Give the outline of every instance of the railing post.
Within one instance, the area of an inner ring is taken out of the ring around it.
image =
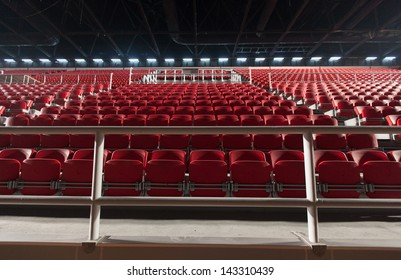
[[[313,137],[312,132],[308,131],[309,132],[304,132],[303,137],[304,159],[305,176],[306,198],[313,204],[307,207],[308,234],[309,241],[315,243],[319,243],[318,220],[318,210],[316,205],[317,199],[316,182],[315,177],[314,160]]]
[[[131,82],[132,76],[132,72],[133,68],[131,66],[130,68],[129,75],[129,79],[128,84],[131,85],[132,81]]]
[[[111,90],[112,86],[113,78],[113,73],[110,73],[110,77],[109,86],[108,90]]]
[[[92,203],[90,213],[89,240],[97,240],[99,237],[100,222],[100,218],[101,206],[94,203],[97,199],[101,197],[102,189],[102,172],[103,168],[104,146],[104,133],[97,130],[96,134],[94,146],[94,156],[92,178],[92,188],[91,199]]]
[[[252,84],[252,71],[250,66],[249,69],[249,84]]]
[[[271,72],[268,73],[269,85],[269,90],[272,90],[272,81]]]

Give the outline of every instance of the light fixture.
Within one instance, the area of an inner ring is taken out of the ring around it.
[[[76,58],[75,61],[77,63],[84,63],[87,61],[84,59],[80,58]]]
[[[366,59],[364,60],[369,61],[373,61],[377,59],[377,57],[372,57],[374,56],[370,57],[366,57]]]
[[[392,61],[396,59],[396,57],[394,56],[387,56],[386,58],[385,56],[383,60],[386,61]]]
[[[301,57],[294,57],[293,56],[292,61],[300,61],[304,59]]]
[[[203,62],[210,62],[210,58],[201,58],[200,61]]]
[[[4,59],[5,62],[10,63],[15,63],[17,62],[13,59]]]
[[[191,62],[194,60],[191,58],[183,58],[183,62]]]
[[[99,63],[103,63],[104,62],[103,59],[96,58],[92,60],[94,61],[92,62]]]
[[[339,56],[332,56],[334,57],[330,57],[329,60],[330,61],[337,61],[341,59],[341,57]]]
[[[154,58],[148,58],[146,59],[148,63],[155,63],[157,60]]]
[[[27,63],[33,63],[33,60],[31,59],[22,59],[21,58],[22,62]]]
[[[113,58],[112,57],[111,62],[116,63],[121,63],[121,59],[117,58]]]
[[[322,58],[323,57],[311,57],[311,61],[320,61]]]
[[[272,61],[278,62],[282,62],[284,59],[284,57],[276,57],[272,59],[274,60]]]
[[[131,58],[130,57],[129,62],[134,63],[139,63],[139,59],[135,58]]]
[[[40,62],[45,63],[50,63],[51,61],[50,60],[45,58],[46,59],[39,59]]]
[[[219,57],[218,62],[222,63],[223,62],[228,62],[228,58],[220,58]]]
[[[237,61],[240,62],[245,62],[248,60],[246,59],[248,58],[241,57],[237,58]]]
[[[255,62],[261,62],[265,61],[265,58],[261,57],[257,57],[259,58],[255,58]]]
[[[174,63],[175,59],[171,58],[166,58],[165,61],[167,63]]]
[[[58,62],[61,63],[67,63],[68,61],[69,60],[62,58],[60,58],[55,60]]]

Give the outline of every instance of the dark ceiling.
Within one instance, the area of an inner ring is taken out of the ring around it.
[[[401,0],[207,0],[203,1],[199,0],[107,0],[103,1],[89,0],[0,0],[0,57],[5,58],[74,58],[145,58],[150,57],[162,59],[168,57],[180,58],[187,57],[199,58],[204,57],[289,57],[297,56],[304,57],[321,56],[364,57],[372,55],[381,57],[388,56],[401,56]]]

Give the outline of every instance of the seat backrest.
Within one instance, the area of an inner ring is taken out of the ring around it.
[[[73,159],[71,160],[67,160],[62,166],[62,170],[63,170],[61,178],[63,181],[70,182],[91,182],[92,180],[93,166],[93,160],[89,159]]]
[[[162,159],[165,160],[177,160],[183,162],[185,165],[186,161],[186,152],[185,152],[181,150],[155,150],[157,151],[153,151],[152,154],[151,159],[154,160]]]
[[[371,161],[379,161],[377,160],[386,161],[390,161],[385,152],[374,150],[355,150],[347,153],[361,168],[366,162]]]
[[[276,163],[274,167],[275,181],[279,183],[288,184],[305,184],[304,160],[280,160],[280,161]]]
[[[365,183],[371,184],[386,185],[401,185],[401,162],[379,161],[370,161],[363,164],[362,168],[363,176]]]
[[[279,161],[284,160],[302,160],[304,159],[304,155],[303,152],[296,150],[273,150],[269,152],[269,153],[271,161],[272,167],[275,168],[275,166]]]
[[[220,160],[224,161],[225,159],[225,154],[223,151],[215,150],[193,150],[195,151],[191,151],[189,161],[190,162],[197,160]]]
[[[5,149],[0,151],[0,158],[16,159],[17,160],[21,163],[26,159],[30,158],[32,155],[34,151],[32,149],[18,148],[8,148],[10,149]]]
[[[61,165],[59,161],[54,159],[36,158],[28,159],[24,160],[21,166],[21,174],[20,178],[22,181],[41,182],[55,181],[59,179],[60,175]]]
[[[137,160],[141,162],[145,165],[147,161],[148,156],[148,152],[144,150],[134,149],[119,149],[121,150],[117,150],[112,153],[111,158],[113,160],[121,159],[132,160]]]
[[[346,161],[342,160],[329,160],[320,162],[319,166],[319,182],[323,184],[359,184],[361,181],[360,174],[360,170],[358,166],[355,162]]]
[[[262,151],[254,150],[234,150],[229,152],[229,165],[230,165],[237,161],[247,160],[260,161],[266,161],[266,157],[264,153]]]
[[[347,157],[344,152],[343,152],[336,150],[315,150],[314,153],[315,168],[318,169],[319,164],[324,161],[348,161]]]

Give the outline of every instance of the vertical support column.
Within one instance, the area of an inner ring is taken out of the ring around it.
[[[131,67],[130,66],[129,75],[129,79],[128,83],[129,85],[133,82],[131,80],[132,78],[132,72],[133,68]]]
[[[250,76],[249,80],[249,84],[252,84],[252,72],[251,67],[247,68],[249,69],[249,78]]]
[[[108,90],[111,90],[112,86],[113,78],[114,73],[110,73],[110,78]]]
[[[269,90],[272,90],[272,81],[271,72],[268,73],[269,86]]]
[[[164,70],[164,82],[166,85],[167,81],[167,70]]]
[[[94,78],[94,82],[92,83],[96,84],[97,79],[97,75],[95,73]]]
[[[44,79],[43,83],[46,83],[47,77],[48,76],[44,75]]]
[[[93,241],[99,239],[100,219],[101,206],[94,203],[97,199],[101,197],[102,189],[102,171],[103,167],[104,147],[104,133],[97,130],[96,134],[94,146],[94,157],[92,179],[92,188],[91,199],[92,203],[90,211],[89,240]]]
[[[314,164],[314,160],[313,137],[312,132],[308,131],[303,133],[304,160],[305,174],[306,196],[309,201],[313,203],[312,205],[307,207],[308,234],[309,242],[317,243],[319,242],[318,221],[318,210],[316,205],[317,197],[316,185]]]
[[[340,82],[339,74],[337,72],[336,77],[337,75],[337,82]]]
[[[13,79],[13,75],[11,75],[10,78],[10,84],[12,84]]]
[[[77,78],[77,84],[79,84],[80,80],[80,75],[78,73]]]
[[[354,75],[354,82],[357,82],[357,76],[355,72]]]
[[[62,84],[63,80],[63,75],[61,75],[60,78],[60,84]]]
[[[176,69],[172,70],[174,71],[174,84],[176,81]]]
[[[393,82],[392,77],[392,73],[390,73],[389,78],[390,78],[390,82]]]
[[[203,68],[202,73],[202,82],[204,82],[205,76],[205,71]]]

